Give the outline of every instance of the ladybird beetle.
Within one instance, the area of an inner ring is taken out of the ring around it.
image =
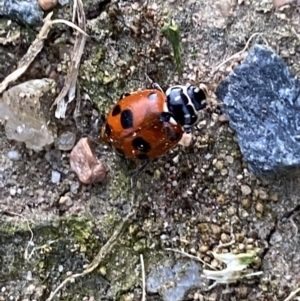
[[[176,145],[181,139],[184,132],[190,133],[192,126],[198,121],[199,117],[198,111],[205,107],[205,95],[203,91],[194,86],[182,86],[178,85],[169,88],[165,94],[157,84],[153,84],[153,89],[149,89],[135,92],[131,94],[125,94],[111,110],[108,115],[105,125],[102,131],[102,139],[113,146],[118,152],[128,158],[135,159],[152,159],[165,153]]]
[[[199,120],[200,114],[198,112],[206,107],[206,95],[203,90],[191,85],[187,86],[178,85],[167,88],[166,95],[167,98],[164,107],[164,111],[161,115],[161,121],[168,121],[173,124],[177,124],[181,125],[186,133],[190,133],[192,128]]]

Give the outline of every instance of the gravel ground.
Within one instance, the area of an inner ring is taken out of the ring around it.
[[[80,272],[93,258],[128,212],[134,212],[128,228],[97,270],[63,289],[60,300],[141,300],[141,271],[139,253],[144,255],[146,274],[164,258],[176,261],[185,256],[165,251],[165,248],[183,249],[220,269],[225,267],[213,258],[212,251],[221,243],[230,243],[232,232],[236,242],[221,249],[236,254],[258,249],[257,257],[251,265],[252,271],[264,271],[261,276],[245,279],[229,285],[219,284],[210,291],[199,288],[190,293],[186,300],[283,300],[300,285],[299,229],[299,175],[258,179],[250,173],[242,159],[235,137],[217,106],[214,91],[218,84],[247,53],[242,54],[226,63],[214,73],[216,66],[234,54],[242,50],[251,36],[257,32],[250,43],[268,44],[282,57],[296,75],[300,75],[300,12],[297,3],[275,10],[271,0],[257,1],[155,0],[147,3],[130,1],[104,4],[99,1],[85,1],[89,36],[79,77],[83,113],[75,123],[72,113],[74,105],[70,105],[66,120],[55,122],[59,134],[67,130],[76,133],[76,137],[89,136],[98,142],[96,151],[110,171],[105,182],[97,185],[81,185],[69,167],[69,152],[56,150],[54,146],[36,154],[20,144],[6,139],[4,127],[0,126],[0,263],[3,273],[0,279],[0,300],[45,300],[69,273]],[[100,121],[121,93],[144,88],[147,84],[145,72],[165,88],[175,83],[205,83],[209,91],[209,105],[194,136],[193,145],[188,148],[178,147],[152,162],[136,178],[130,175],[136,166],[119,159],[109,148],[98,140],[94,116]],[[51,75],[61,87],[67,64],[66,56],[74,39],[69,29],[60,25],[54,28],[43,50],[26,74],[19,81]],[[33,40],[32,34],[22,29],[20,39],[13,45],[0,45],[0,59],[6,63],[1,66],[0,79],[8,75]],[[183,75],[177,75],[170,45],[160,32],[160,27],[172,17],[180,27],[182,43]],[[33,241],[28,250],[36,249],[29,258],[24,252],[31,236],[27,222],[33,230]],[[58,16],[68,18],[69,7],[57,9]],[[17,24],[3,25],[3,32],[19,30]],[[158,294],[150,295],[147,300],[162,300]],[[17,153],[16,159],[10,159],[9,154],[14,149]],[[96,104],[91,106],[89,98]]]

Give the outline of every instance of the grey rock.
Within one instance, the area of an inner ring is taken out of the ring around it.
[[[201,276],[202,268],[193,261],[184,261],[178,262],[173,266],[163,263],[163,265],[156,268],[153,268],[146,280],[146,286],[147,292],[152,293],[159,293],[164,301],[177,301],[184,300],[189,291],[192,289],[203,286],[203,280]]]
[[[300,83],[291,72],[282,59],[270,49],[256,44],[249,52],[247,58],[224,80],[219,85],[216,92],[218,99],[221,103],[221,108],[224,114],[228,117],[230,126],[237,134],[239,145],[245,161],[249,164],[249,168],[257,175],[268,174],[274,174],[299,167],[300,163]]]
[[[37,25],[42,23],[43,16],[43,12],[37,1],[38,0],[0,0],[0,16],[3,16],[14,21],[18,21],[24,24]]]

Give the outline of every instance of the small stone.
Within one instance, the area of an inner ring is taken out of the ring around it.
[[[275,192],[275,194],[273,194],[270,196],[270,200],[274,202],[277,202],[278,200],[278,196]]]
[[[204,157],[206,160],[210,160],[212,158],[212,154],[209,153],[204,156]]]
[[[180,141],[179,140],[179,144],[185,147],[187,147],[191,145],[193,136],[192,135],[191,133],[187,134],[188,133],[184,133]]]
[[[61,174],[60,173],[56,171],[52,171],[51,176],[51,181],[54,185],[55,184],[59,182],[61,178]]]
[[[59,265],[58,270],[60,272],[64,271],[63,270],[63,266],[61,265]]]
[[[266,191],[265,191],[262,189],[260,189],[258,195],[261,200],[267,200],[269,196]]]
[[[206,245],[201,245],[199,248],[199,252],[204,253],[206,253],[209,249],[210,248]]]
[[[228,174],[228,170],[226,168],[222,168],[224,169],[221,169],[220,173],[223,177],[224,176]]]
[[[57,5],[58,1],[59,0],[38,0],[39,4],[43,10],[47,11],[48,10],[52,9],[53,8]]]
[[[251,192],[251,188],[247,185],[241,185],[241,191],[244,196],[251,194],[252,190]]]
[[[256,211],[262,214],[264,211],[264,205],[262,203],[258,202],[255,207]]]
[[[16,150],[12,150],[8,152],[7,155],[10,160],[19,160],[20,158],[20,153]]]
[[[67,131],[60,134],[55,143],[56,148],[60,150],[65,151],[71,150],[74,146],[76,139],[76,135],[73,133],[69,131]]]
[[[58,0],[59,4],[62,6],[63,6],[69,3],[69,0]]]
[[[107,170],[105,166],[95,155],[92,149],[88,138],[81,138],[75,146],[72,151],[70,155],[70,163],[71,167],[78,177],[81,182],[85,184],[89,184],[103,181],[106,177],[107,173]]]
[[[11,196],[15,196],[17,192],[18,191],[14,188],[10,188],[10,194]]]
[[[70,187],[70,191],[74,194],[77,194],[80,187],[80,185],[77,181],[76,183],[72,183]]]
[[[223,167],[223,162],[221,161],[217,161],[215,165],[215,167],[219,170],[221,170]]]
[[[234,206],[230,206],[227,211],[228,212],[228,216],[232,216],[237,213],[235,212],[237,211],[235,207]]]
[[[222,243],[226,243],[230,242],[230,236],[225,233],[222,233],[221,236],[221,241]]]
[[[28,271],[26,276],[26,280],[29,281],[33,280],[32,279],[32,271]]]
[[[72,199],[68,196],[62,196],[61,198],[60,196],[59,203],[61,205],[65,205],[66,207],[70,207],[74,204],[73,203]]]
[[[234,158],[233,157],[228,155],[227,157],[226,155],[226,161],[230,164],[232,164],[234,162]]]

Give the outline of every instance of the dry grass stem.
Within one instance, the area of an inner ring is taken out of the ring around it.
[[[140,254],[140,258],[142,271],[142,301],[146,301],[146,287],[145,272],[144,261],[143,256],[144,255]]]
[[[77,34],[76,38],[72,53],[71,63],[66,76],[64,85],[61,91],[53,103],[52,107],[56,105],[55,117],[59,119],[60,118],[65,118],[65,115],[68,104],[74,100],[76,91],[76,86],[80,63],[83,53],[86,41],[86,34]],[[86,21],[82,0],[74,1],[73,12],[73,20],[77,19],[77,23],[80,28],[82,28],[83,33],[86,29]]]
[[[53,24],[63,23],[77,30],[85,37],[86,33],[76,25],[66,20],[50,20],[53,14],[51,11],[44,20],[44,23],[38,35],[29,48],[27,52],[19,62],[16,70],[7,76],[0,84],[0,94],[12,83],[16,81],[28,68],[35,58],[40,52],[44,46],[44,42],[46,39]]]
[[[263,34],[261,33],[255,33],[251,35],[246,44],[244,48],[240,51],[234,54],[218,65],[216,66],[212,72],[212,74],[214,74],[225,64],[231,60],[238,57],[248,49],[249,45],[253,38],[257,36],[261,36]],[[267,45],[266,41],[265,42]]]
[[[117,242],[122,233],[128,225],[128,222],[133,215],[133,211],[127,215],[122,223],[119,227],[113,234],[103,247],[101,248],[99,252],[95,257],[92,262],[82,273],[78,273],[70,276],[67,278],[52,292],[51,293],[49,297],[46,301],[51,301],[58,292],[69,283],[73,281],[78,277],[82,277],[90,273],[96,269],[102,261],[102,260],[106,255],[110,253],[112,249]]]
[[[168,251],[172,251],[178,253],[179,253],[194,260],[196,260],[202,263],[202,264],[207,266],[214,270],[217,270],[208,263],[204,261],[200,258],[196,256],[190,254],[183,251],[178,250],[170,248],[169,248],[164,249]]]
[[[296,295],[300,292],[300,288],[296,289],[296,290],[291,292],[290,295],[283,301],[288,301],[293,300]]]

